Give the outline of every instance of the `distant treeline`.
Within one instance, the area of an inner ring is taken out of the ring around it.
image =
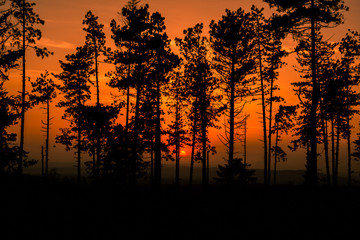
[[[246,159],[246,124],[248,116],[244,110],[245,105],[256,100],[261,104],[261,125],[263,130],[264,184],[276,184],[276,170],[278,162],[286,161],[286,151],[281,145],[281,136],[291,131],[293,139],[289,150],[306,149],[306,165],[305,184],[318,185],[318,161],[321,152],[325,161],[327,184],[337,185],[340,156],[340,141],[347,141],[348,184],[352,182],[352,161],[360,158],[360,139],[351,143],[353,131],[352,119],[358,113],[359,93],[353,88],[359,84],[360,66],[356,61],[360,55],[360,36],[358,32],[349,31],[338,44],[322,38],[322,29],[333,27],[343,23],[343,11],[347,10],[343,0],[304,0],[298,1],[264,0],[275,12],[270,18],[265,17],[264,10],[253,6],[248,13],[241,8],[235,11],[226,10],[221,19],[210,21],[209,39],[203,35],[203,22],[184,30],[182,38],[174,39],[180,55],[173,53],[170,40],[166,33],[165,19],[159,12],[149,13],[149,5],[136,0],[129,1],[119,12],[119,18],[111,21],[111,37],[116,47],[112,49],[106,46],[106,37],[103,30],[104,26],[91,11],[87,12],[83,21],[86,37],[83,45],[60,61],[61,72],[57,74],[49,73],[45,70],[36,80],[31,81],[31,89],[27,89],[26,58],[28,51],[35,51],[36,55],[43,58],[53,54],[49,49],[39,47],[37,41],[41,39],[43,33],[37,28],[45,22],[33,10],[34,3],[27,0],[0,0],[0,77],[0,174],[22,174],[24,168],[37,163],[29,158],[24,146],[25,112],[39,104],[44,104],[46,111],[46,119],[43,123],[46,136],[41,159],[43,177],[48,175],[50,125],[52,120],[51,111],[54,101],[58,96],[57,107],[65,110],[62,119],[69,121],[69,127],[60,129],[56,142],[65,145],[67,151],[75,150],[77,169],[77,179],[81,181],[82,156],[87,153],[92,160],[84,163],[92,179],[105,179],[125,184],[135,184],[138,179],[149,176],[154,185],[161,185],[162,160],[176,161],[175,183],[179,184],[181,149],[191,149],[189,181],[192,185],[194,162],[200,162],[202,167],[202,184],[207,185],[209,181],[209,155],[217,153],[208,138],[210,128],[220,128],[224,131],[220,138],[227,151],[226,164],[219,167],[215,180],[220,183],[233,184],[247,184],[257,181]],[[301,80],[292,83],[300,104],[292,106],[286,105],[283,97],[278,95],[278,71],[285,63],[284,58],[290,54],[296,54]],[[99,65],[104,62],[113,66],[114,70],[106,73],[108,86],[118,90],[121,97],[109,105],[103,105],[99,85]],[[4,83],[12,80],[8,73],[15,68],[22,69],[22,87],[19,91],[20,95],[12,95],[7,92]],[[292,52],[283,49],[283,40],[288,36],[292,36],[297,45]],[[8,131],[9,127],[20,123],[20,145],[16,146],[17,135]],[[242,142],[244,156],[238,156],[235,142]],[[89,104],[92,95],[96,96],[96,104]],[[120,113],[124,114],[125,121],[119,122]],[[164,115],[172,121],[165,124]]]

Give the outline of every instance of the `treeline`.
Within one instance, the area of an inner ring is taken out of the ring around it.
[[[277,11],[270,17],[264,16],[264,10],[253,6],[248,13],[241,8],[235,11],[227,10],[220,20],[211,20],[209,38],[204,35],[202,22],[183,31],[183,36],[174,40],[180,55],[173,53],[170,40],[166,33],[165,19],[159,12],[149,13],[149,5],[130,0],[120,13],[120,19],[111,20],[111,38],[117,48],[113,49],[106,46],[106,37],[103,30],[104,26],[91,11],[87,12],[83,21],[86,37],[83,45],[60,61],[61,72],[57,74],[44,73],[31,83],[31,91],[26,90],[27,78],[25,68],[27,50],[35,50],[37,56],[44,58],[53,53],[44,48],[40,48],[36,42],[41,39],[41,32],[37,27],[45,22],[33,10],[34,3],[23,0],[1,0],[0,29],[1,33],[0,62],[1,77],[0,94],[0,170],[2,174],[9,173],[22,174],[23,167],[29,167],[36,162],[28,160],[24,145],[25,112],[38,104],[44,104],[47,118],[43,123],[46,136],[42,157],[42,175],[48,176],[49,148],[49,134],[52,117],[50,111],[56,97],[60,95],[57,107],[64,109],[63,119],[69,121],[69,126],[60,130],[55,142],[65,145],[67,151],[75,150],[78,182],[81,178],[82,159],[85,153],[91,157],[91,161],[85,162],[88,173],[94,179],[102,178],[131,185],[148,175],[154,185],[161,185],[162,160],[176,161],[175,183],[180,183],[179,171],[181,148],[191,148],[189,181],[192,185],[194,163],[199,161],[202,166],[202,184],[208,184],[208,156],[217,152],[209,140],[209,128],[223,128],[223,134],[220,138],[227,150],[226,164],[219,167],[215,180],[221,183],[234,184],[245,184],[256,181],[254,174],[246,160],[246,154],[239,158],[235,142],[243,141],[246,147],[246,123],[248,117],[243,108],[251,101],[258,101],[261,105],[261,116],[265,184],[276,183],[276,170],[278,162],[286,160],[286,151],[281,146],[281,135],[289,132],[293,132],[292,151],[302,148],[306,148],[306,169],[305,182],[311,185],[318,184],[318,160],[321,152],[325,158],[327,184],[337,184],[340,155],[340,140],[347,141],[348,184],[352,182],[352,159],[360,159],[360,139],[351,143],[352,126],[351,121],[358,112],[359,95],[354,88],[359,83],[359,66],[356,61],[360,54],[360,34],[350,30],[338,44],[324,39],[321,29],[336,26],[343,23],[343,11],[347,10],[343,0],[303,0],[294,2],[277,0],[263,0]],[[278,93],[278,70],[285,64],[284,58],[290,54],[296,54],[302,79],[292,83],[300,103],[289,107]],[[108,105],[102,103],[99,85],[99,62],[105,62],[114,66],[113,71],[107,73],[109,87],[117,89],[123,98]],[[22,68],[22,87],[20,95],[9,95],[3,83],[9,79],[8,71],[15,68]],[[282,45],[284,39],[291,34],[297,45],[293,53],[285,51]],[[20,146],[15,145],[17,135],[8,132],[8,128],[20,122]],[[88,104],[92,94],[90,90],[93,85],[96,90],[96,104]],[[165,125],[164,115],[169,115],[172,120]],[[123,112],[126,121],[119,123],[118,119]]]

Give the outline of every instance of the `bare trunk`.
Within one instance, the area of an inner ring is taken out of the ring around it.
[[[329,157],[329,152],[328,135],[327,123],[324,119],[323,121],[323,140],[324,144],[325,160],[326,169],[327,183],[329,185],[331,184],[330,175]]]
[[[46,132],[46,138],[45,155],[45,176],[48,176],[48,171],[49,153],[49,142],[50,124],[50,102],[48,99],[47,103],[47,107],[46,105],[47,111],[47,115]]]
[[[263,134],[264,162],[264,184],[268,184],[268,170],[267,151],[267,136],[266,117],[265,97],[265,91],[263,75],[262,68],[262,55],[261,51],[260,42],[258,47],[259,59],[259,70],[261,85],[261,90],[262,108],[262,112],[263,130]]]
[[[206,89],[204,85],[202,91],[202,121],[201,125],[202,133],[202,183],[204,186],[207,185],[206,169],[207,141],[207,133],[206,110]]]
[[[336,142],[336,152],[335,169],[335,178],[333,178],[337,181],[336,182],[334,182],[334,183],[335,187],[338,183],[338,173],[339,157],[339,152],[340,136],[340,124],[338,121],[337,125]],[[339,119],[338,120],[339,122]]]
[[[154,184],[157,186],[161,185],[161,122],[160,103],[160,83],[158,79],[157,81],[157,90],[156,111],[156,115],[155,144],[155,170],[154,175],[155,179],[154,180]]]
[[[276,124],[276,130],[275,143],[275,147],[276,151],[275,149],[274,164],[274,169],[273,184],[276,185],[276,178],[277,164],[278,158],[277,160],[278,156],[277,152],[278,144],[278,132],[279,132],[278,128],[278,124]]]
[[[229,125],[230,123],[229,130],[229,157],[228,162],[230,170],[233,171],[234,159],[234,134],[235,114],[235,82],[234,75],[235,67],[234,62],[233,60],[232,64],[230,84],[230,114]],[[231,173],[231,179],[233,174],[234,173]]]
[[[22,27],[22,35],[23,53],[22,80],[22,90],[21,95],[22,99],[21,108],[21,121],[20,140],[20,149],[18,165],[18,174],[22,174],[23,170],[24,140],[24,135],[25,115],[25,107],[26,87],[26,27],[25,20],[26,22],[25,15],[25,0],[23,0],[23,7],[22,12],[23,10],[22,22],[23,20]]]
[[[310,121],[309,129],[310,149],[309,156],[307,157],[306,170],[307,168],[306,176],[306,180],[307,184],[315,186],[318,184],[317,169],[317,111],[319,99],[319,93],[317,80],[316,65],[316,50],[315,15],[315,4],[314,0],[312,0],[311,3],[312,12],[311,23],[311,59],[312,81],[312,96],[311,103],[310,116],[309,123]]]
[[[272,132],[271,134],[272,126],[272,117],[273,99],[273,90],[274,80],[272,77],[270,87],[270,100],[269,115],[269,119],[268,140],[268,183],[272,182],[271,181],[271,148]]]
[[[197,110],[198,100],[197,97],[194,103],[194,111],[193,122],[193,126],[192,133],[193,131],[192,142],[192,146],[191,157],[190,168],[189,185],[192,185],[193,173],[194,166],[195,150],[196,141],[197,127]]]
[[[332,131],[331,135],[332,149],[332,178],[334,179],[332,179],[334,186],[336,182],[335,176],[336,178],[335,170],[336,172],[335,161],[335,135],[334,120],[332,116],[331,119],[331,127]]]

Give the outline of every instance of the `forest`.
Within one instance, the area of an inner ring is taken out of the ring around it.
[[[321,31],[341,25],[348,8],[342,0],[325,1],[303,0],[293,3],[277,0],[264,0],[275,12],[269,17],[265,17],[264,10],[253,5],[249,13],[241,8],[235,11],[227,10],[220,20],[211,20],[208,38],[203,31],[204,24],[200,23],[183,31],[183,37],[170,40],[166,32],[165,18],[158,12],[149,12],[149,5],[136,0],[129,1],[110,24],[115,50],[107,46],[104,25],[90,9],[83,18],[84,44],[60,61],[61,73],[51,73],[46,70],[35,79],[29,79],[26,70],[26,61],[29,51],[34,51],[37,57],[46,58],[54,53],[36,43],[43,37],[39,26],[46,24],[34,10],[35,3],[23,0],[1,0],[1,45],[0,68],[1,78],[0,91],[1,101],[0,174],[5,175],[23,175],[23,168],[28,168],[39,162],[29,158],[24,143],[26,112],[38,105],[44,106],[46,113],[43,129],[45,137],[41,155],[41,175],[46,178],[49,173],[49,145],[50,127],[54,122],[51,112],[61,108],[64,112],[62,119],[69,123],[56,137],[56,143],[75,153],[78,183],[83,178],[116,182],[122,184],[136,184],[140,179],[149,178],[152,185],[162,185],[162,163],[169,161],[175,161],[175,185],[180,183],[179,173],[182,148],[191,148],[189,180],[188,184],[192,184],[194,164],[200,162],[202,185],[209,185],[209,156],[216,154],[216,147],[209,141],[209,131],[215,127],[223,132],[219,137],[226,150],[225,165],[219,165],[214,182],[221,184],[251,184],[257,182],[246,156],[246,124],[248,116],[243,107],[250,102],[258,102],[261,106],[262,149],[264,174],[262,184],[276,184],[277,164],[286,160],[288,151],[305,150],[304,163],[306,169],[303,183],[314,186],[319,184],[318,161],[325,161],[326,179],[322,183],[329,185],[338,185],[339,160],[347,163],[347,185],[353,184],[352,176],[355,172],[351,164],[360,159],[360,139],[353,141],[351,136],[357,136],[357,124],[354,120],[358,114],[359,93],[356,89],[359,79],[360,34],[350,29],[339,43],[324,39]],[[291,83],[298,100],[298,105],[287,105],[285,99],[277,93],[281,86],[277,82],[280,68],[285,64],[284,57],[294,53],[300,67],[296,70],[301,74],[301,80]],[[114,100],[112,104],[102,104],[99,83],[99,63],[104,62],[113,66],[113,70],[106,73],[108,86],[118,91],[122,98]],[[21,70],[22,84],[17,94],[10,94],[6,88],[6,83],[11,81],[11,69]],[[283,47],[283,41],[289,35],[297,45],[292,53]],[[292,136],[291,144],[286,146],[280,142],[284,133]],[[8,130],[14,125],[20,125],[20,135]],[[172,40],[179,50],[179,54],[173,53]],[[243,154],[239,156],[239,141],[243,146]],[[346,152],[347,158],[341,160],[340,151]],[[341,142],[346,142],[346,149],[340,149]],[[87,175],[83,176],[82,166],[86,168]],[[96,96],[96,101],[89,103],[92,96]]]
[[[45,68],[36,78],[30,76],[27,66],[33,53],[39,60],[49,58],[55,52],[39,43],[43,37],[41,27],[46,23],[35,10],[36,0],[0,0],[0,216],[7,220],[0,233],[9,239],[119,239],[129,234],[131,239],[203,239],[265,238],[272,239],[348,239],[358,232],[360,191],[355,178],[360,173],[355,164],[360,160],[359,106],[360,56],[360,33],[350,28],[338,43],[324,36],[324,31],[333,31],[344,22],[348,8],[345,0],[262,0],[272,14],[264,14],[268,10],[252,5],[250,12],[240,7],[236,10],[225,9],[221,18],[184,29],[182,36],[172,39],[167,35],[166,20],[160,12],[152,12],[145,0],[128,0],[110,23],[101,22],[93,9],[88,9],[82,20],[83,42],[58,62],[61,72],[52,72]],[[259,126],[261,131],[257,153],[262,158],[263,174],[260,182],[247,156],[247,136],[249,116],[245,106],[251,103],[261,106]],[[40,106],[45,112],[45,118],[41,120],[43,141],[40,160],[33,159],[26,148],[26,130],[32,127],[28,122],[28,111]],[[288,152],[304,151],[303,162],[305,168],[301,185],[278,184],[278,165],[288,160]],[[62,146],[74,156],[76,175],[72,180],[55,176],[50,170],[52,141]],[[289,54],[296,57],[300,79],[289,79],[298,103],[290,106],[280,92],[279,76]],[[225,164],[218,164],[215,177],[210,178],[209,159],[219,151],[209,137],[214,128],[223,133],[218,138],[226,150]],[[184,148],[189,150],[190,164],[187,181],[180,177]],[[167,161],[175,163],[173,184],[164,184],[164,165]],[[107,103],[101,85],[103,81],[120,96]],[[6,87],[14,81],[13,71],[21,72],[21,87],[15,93]],[[61,110],[67,127],[58,127],[53,114]],[[197,163],[201,166],[201,184],[195,184],[194,174]],[[40,165],[42,170],[38,176],[26,174],[25,170]],[[339,164],[346,165],[346,183],[340,181]],[[291,51],[284,46],[285,39],[290,39],[297,46]],[[101,64],[108,64],[113,69],[101,77]],[[111,37],[105,34],[106,25],[110,27]],[[319,164],[325,165],[325,172],[320,174]],[[50,139],[55,130],[59,130],[54,139]],[[287,137],[291,137],[289,145],[285,144]],[[207,23],[209,32],[204,31]]]

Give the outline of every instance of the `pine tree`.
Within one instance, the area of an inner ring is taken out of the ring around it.
[[[40,48],[36,45],[36,41],[40,40],[42,36],[41,31],[35,26],[40,25],[44,25],[44,21],[35,13],[33,8],[35,5],[35,3],[28,2],[27,0],[11,0],[11,7],[13,10],[12,16],[14,17],[15,24],[17,29],[13,30],[15,32],[12,36],[13,40],[12,44],[22,51],[22,89],[21,94],[22,98],[21,111],[21,119],[20,142],[20,150],[18,168],[20,174],[22,173],[23,163],[24,139],[25,118],[25,114],[27,102],[26,97],[26,50],[29,48],[34,49],[37,56],[43,58],[48,56],[52,53],[45,48]]]
[[[84,148],[83,145],[83,128],[84,118],[83,114],[86,101],[90,99],[90,83],[91,85],[90,76],[93,72],[92,71],[93,60],[87,48],[85,47],[78,47],[75,54],[70,54],[66,56],[66,62],[60,61],[62,72],[56,76],[62,83],[60,90],[63,95],[62,99],[57,106],[65,108],[65,112],[62,118],[71,122],[70,124],[70,128],[61,129],[61,134],[56,137],[57,142],[65,145],[68,152],[72,148],[76,149],[77,161],[77,179],[79,183],[81,179],[81,153]]]
[[[176,38],[176,44],[180,47],[180,51],[184,61],[184,73],[188,94],[188,99],[190,100],[192,107],[192,113],[193,127],[192,131],[193,137],[192,141],[193,149],[195,147],[197,131],[201,131],[201,142],[202,180],[203,185],[207,184],[206,170],[207,171],[206,163],[208,147],[208,136],[207,134],[208,128],[213,126],[222,109],[215,105],[215,102],[219,102],[221,100],[220,96],[215,94],[214,90],[218,88],[217,80],[213,76],[210,67],[210,63],[207,58],[209,50],[207,47],[208,42],[207,38],[202,35],[203,28],[203,24],[197,24],[195,27],[184,30],[184,39]],[[192,162],[194,159],[194,149],[192,151]],[[196,128],[199,120],[200,129]]]
[[[316,40],[316,28],[331,27],[338,25],[343,22],[343,17],[340,10],[347,10],[343,0],[301,0],[297,1],[275,0],[263,0],[268,3],[269,3],[271,7],[277,7],[277,10],[283,14],[279,19],[283,20],[283,25],[293,33],[295,37],[309,40],[311,44],[311,61],[309,66],[311,67],[311,95],[309,117],[309,131],[306,132],[310,141],[309,146],[309,153],[307,157],[306,168],[307,169],[305,177],[307,183],[311,185],[316,185],[318,181],[317,172],[317,153],[318,131],[317,132],[318,111],[320,96],[319,84],[318,82],[316,61],[317,57]]]
[[[255,47],[254,34],[251,15],[240,8],[236,11],[226,10],[226,14],[218,22],[212,21],[210,25],[210,41],[214,56],[213,60],[216,70],[220,75],[223,80],[224,92],[227,93],[226,98],[228,110],[228,123],[229,133],[225,132],[228,150],[228,163],[230,170],[234,162],[235,125],[235,118],[242,112],[237,110],[239,106],[235,106],[241,102],[246,101],[246,97],[250,96],[252,92],[250,88],[252,81],[248,76],[254,72],[255,61],[254,57],[255,51]]]
[[[82,29],[87,33],[86,38],[86,42],[85,44],[88,49],[94,60],[95,83],[96,87],[96,106],[101,109],[100,102],[99,76],[99,71],[98,67],[101,54],[106,55],[108,51],[105,46],[106,41],[106,37],[103,31],[104,25],[98,23],[98,17],[94,15],[91,11],[88,11],[85,16],[83,23],[86,26]],[[96,168],[99,173],[99,166],[101,161],[100,157],[101,153],[101,145],[104,145],[100,141],[101,138],[100,133],[100,126],[98,122],[95,127],[97,132],[96,136],[96,145],[94,158],[96,155]],[[101,111],[99,108],[99,112]]]
[[[35,104],[45,104],[46,114],[46,122],[41,121],[45,126],[46,139],[45,142],[45,176],[48,176],[49,149],[50,126],[52,124],[49,122],[53,119],[50,116],[50,105],[57,96],[56,90],[59,86],[55,84],[55,82],[49,77],[49,73],[47,71],[35,80],[37,81],[32,82],[32,93],[29,100]]]
[[[359,82],[358,74],[357,70],[355,66],[355,59],[358,59],[360,55],[360,33],[353,31],[349,31],[343,39],[341,40],[339,49],[342,55],[341,61],[342,63],[344,73],[342,77],[345,82],[346,100],[345,102],[346,106],[346,111],[344,111],[346,119],[345,136],[347,141],[348,179],[348,185],[350,186],[352,183],[352,162],[351,155],[352,157],[351,148],[351,120],[355,114],[359,112],[355,108],[359,102],[359,94],[353,89]]]
[[[127,140],[124,144],[131,143],[132,148],[131,153],[127,152],[129,148],[125,146],[126,155],[132,158],[131,163],[130,178],[130,182],[135,183],[136,179],[136,174],[140,165],[142,165],[142,160],[141,156],[144,149],[141,141],[142,125],[140,124],[141,104],[145,102],[144,97],[145,80],[148,70],[146,67],[150,59],[149,52],[148,36],[150,29],[150,19],[149,6],[146,4],[142,6],[137,5],[139,1],[129,1],[127,5],[121,10],[122,25],[118,25],[115,19],[111,21],[112,38],[117,48],[109,57],[108,61],[115,65],[116,70],[108,74],[112,77],[108,86],[126,91],[126,125],[125,127]],[[134,96],[135,100],[134,115],[130,120],[131,90],[135,91]]]

